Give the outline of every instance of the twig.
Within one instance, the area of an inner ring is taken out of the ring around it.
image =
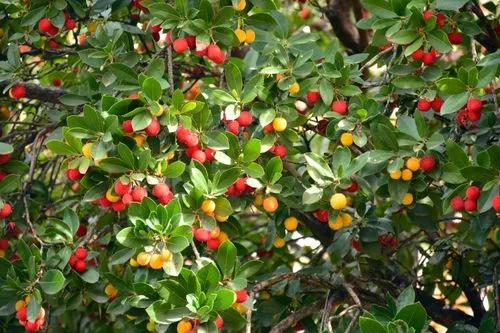
[[[363,65],[360,69],[360,71],[362,71],[367,68],[371,67],[380,57],[393,50],[395,48],[392,46],[390,47],[385,49],[380,52],[376,55],[370,60]]]
[[[167,59],[168,75],[168,79],[170,86],[170,93],[173,94],[174,90],[174,83],[173,72],[172,53],[172,47],[173,46],[169,45],[167,47]]]
[[[252,311],[252,307],[248,307],[246,314],[246,327],[245,332],[247,333],[251,333],[251,329]],[[254,296],[254,293],[252,292],[250,292],[249,295],[252,300]]]
[[[274,276],[269,279],[260,282],[254,285],[251,289],[252,292],[255,293],[268,288],[273,285],[285,280],[293,280],[302,279],[306,280],[310,283],[314,283],[329,288],[334,287],[328,281],[321,279],[313,275],[298,272],[294,273],[286,273]]]
[[[197,260],[199,260],[201,257],[193,240],[191,240],[191,246]]]
[[[360,310],[358,311],[356,311],[356,312],[348,326],[345,331],[345,333],[348,333],[353,329],[356,322],[361,312]]]
[[[355,292],[354,290],[349,284],[345,283],[343,285],[346,290],[349,294],[353,300],[358,306],[362,307],[362,305],[360,300],[358,296]]]

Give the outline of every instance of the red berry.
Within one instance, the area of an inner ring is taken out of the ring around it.
[[[438,96],[437,95],[431,103],[431,108],[436,112],[440,112],[441,108],[444,103],[443,99],[440,97]]]
[[[66,173],[67,176],[69,180],[73,181],[77,181],[81,179],[84,175],[80,173],[81,172],[77,169],[68,169]]]
[[[26,90],[24,86],[20,84],[13,85],[10,89],[9,93],[12,98],[17,99],[25,98]]]
[[[81,260],[78,260],[75,264],[74,269],[78,272],[83,272],[87,269],[87,265],[85,261]]]
[[[500,195],[496,195],[493,199],[492,201],[492,205],[496,212],[500,212]]]
[[[78,259],[75,254],[71,255],[68,262],[70,266],[74,268],[74,267],[79,259]]]
[[[348,111],[348,104],[346,101],[342,100],[335,100],[331,105],[331,109],[332,111],[343,115],[344,113],[345,115]]]
[[[274,131],[274,128],[272,123],[269,123],[269,124],[263,127],[263,129],[264,133],[270,133]]]
[[[50,36],[54,36],[58,34],[59,30],[60,29],[52,25],[49,29],[48,32],[48,33]]]
[[[477,209],[477,204],[476,200],[468,199],[466,199],[464,203],[464,207],[466,211],[471,212],[476,211]]]
[[[133,201],[138,202],[142,202],[145,197],[147,197],[147,190],[142,187],[137,187],[133,189],[131,193]]]
[[[218,329],[219,329],[223,328],[224,324],[224,322],[222,318],[223,317],[218,316],[215,320],[214,323]]]
[[[58,49],[60,46],[60,44],[55,40],[52,39],[47,42],[49,43],[47,43],[50,48],[54,49]]]
[[[465,207],[465,203],[461,196],[454,196],[450,201],[450,205],[453,210],[457,212],[462,211],[463,211]]]
[[[246,290],[244,289],[242,289],[235,292],[236,294],[236,301],[237,303],[241,303],[245,302],[248,298],[248,294]]]
[[[126,205],[130,204],[133,200],[131,193],[127,193],[123,195],[121,201],[122,201],[124,205]]]
[[[82,247],[78,247],[75,251],[75,255],[77,259],[81,260],[85,260],[87,257],[88,253],[86,249]]]
[[[421,170],[425,172],[429,172],[433,170],[434,169],[436,165],[436,161],[434,157],[431,155],[425,155],[420,161],[420,166]]]
[[[0,157],[0,165],[6,164],[6,163],[10,161],[11,157],[11,154],[9,153],[5,154],[1,154]]]
[[[152,192],[155,197],[163,197],[169,194],[170,192],[170,190],[167,184],[163,183],[158,183],[160,184],[156,184],[153,188],[153,190]]]
[[[178,53],[182,53],[188,49],[189,47],[187,42],[185,38],[178,38],[180,39],[176,39],[173,43],[173,47],[174,51]]]
[[[467,109],[471,112],[477,112],[481,111],[482,107],[482,101],[476,98],[470,98],[467,103]]]
[[[233,184],[235,188],[238,192],[242,192],[246,190],[246,182],[245,178],[240,178],[236,180],[234,184]]]
[[[328,210],[322,209],[317,209],[313,214],[317,220],[318,218],[318,220],[323,223],[327,223],[329,218],[329,215]]]
[[[431,107],[431,102],[425,99],[419,99],[418,103],[417,104],[418,109],[424,112],[427,112]]]
[[[176,133],[177,140],[181,142],[181,143],[185,143],[187,139],[191,132],[187,129],[181,126],[178,126]]]
[[[189,48],[192,49],[196,48],[196,37],[192,35],[189,35],[185,37],[187,43]]]
[[[86,235],[87,233],[87,228],[85,224],[80,223],[78,228],[76,234],[78,237],[82,237]]]
[[[117,212],[121,212],[121,211],[125,210],[126,206],[124,202],[121,200],[118,201],[113,203],[112,202],[111,208],[112,206],[113,211]]]
[[[40,31],[43,32],[48,32],[53,25],[52,24],[49,18],[43,18],[39,21],[38,26]]]
[[[472,121],[476,121],[480,120],[481,116],[482,115],[480,111],[475,111],[468,109],[467,110],[467,115],[468,119]]]
[[[192,158],[194,152],[195,152],[200,149],[199,146],[193,146],[195,147],[190,147],[186,149],[186,155],[191,158]]]
[[[225,59],[225,55],[223,51],[215,44],[210,44],[207,49],[207,55],[209,59],[218,64],[223,63]]]
[[[445,26],[446,20],[446,16],[442,13],[438,13],[436,16],[436,22],[439,27],[442,28]]]
[[[214,150],[210,148],[206,148],[204,152],[205,154],[206,159],[207,161],[211,161],[215,160],[214,154],[215,152]]]
[[[361,244],[358,240],[354,239],[351,241],[351,245],[353,249],[354,248],[357,252],[362,252],[362,248]]]
[[[9,203],[5,202],[4,203],[1,209],[0,210],[0,218],[5,218],[9,216],[12,212],[12,207]]]
[[[413,52],[411,56],[412,58],[413,59],[417,61],[422,61],[425,53],[422,49],[419,49],[414,52]]]
[[[344,191],[352,193],[357,191],[359,187],[357,182],[356,181],[352,181],[351,185]]]
[[[160,203],[164,205],[168,204],[174,197],[174,194],[171,192],[170,191],[167,195],[163,196],[157,198]]]
[[[481,189],[477,186],[469,186],[466,191],[466,195],[467,199],[476,200],[480,197]]]
[[[220,241],[216,238],[214,239],[209,239],[207,242],[207,248],[211,250],[217,250],[220,245]]]
[[[200,228],[193,230],[193,235],[195,238],[197,240],[201,242],[205,242],[209,240],[211,237],[210,232],[211,231],[206,229]]]
[[[238,135],[240,126],[239,122],[235,120],[232,120],[227,123],[227,128],[228,132],[230,132],[236,135]]]
[[[242,111],[237,119],[237,121],[241,127],[247,127],[251,125],[253,121],[253,118],[250,112],[248,111]]]
[[[161,129],[159,121],[155,118],[153,118],[150,124],[146,127],[145,131],[148,136],[157,136]]]
[[[122,128],[124,132],[129,134],[132,133],[133,133],[132,120],[125,120],[122,124]]]
[[[459,32],[452,32],[448,33],[448,38],[451,44],[453,44],[458,45],[462,43],[463,39],[463,35]]]
[[[4,250],[8,249],[9,245],[9,241],[6,239],[0,239],[0,250]]]
[[[306,99],[308,104],[312,105],[318,102],[320,98],[321,97],[319,92],[317,91],[308,91],[306,95]]]
[[[32,333],[37,332],[40,328],[40,326],[38,322],[37,321],[33,322],[27,321],[26,325],[25,327],[27,332]]]
[[[424,53],[422,60],[425,65],[432,65],[435,61],[436,60],[434,54],[430,53]]]
[[[120,196],[122,196],[130,192],[132,188],[132,184],[130,183],[123,183],[123,182],[119,180],[115,183],[114,188],[115,193],[119,195]]]
[[[195,133],[191,133],[187,136],[185,144],[188,147],[197,147],[199,143],[199,139],[197,135]]]
[[[202,150],[198,149],[192,153],[192,154],[191,158],[198,161],[198,162],[202,163],[202,164],[206,162],[206,156],[204,152]]]
[[[151,27],[151,31],[154,33],[158,33],[162,30],[161,25],[154,25],[152,26]]]
[[[26,321],[27,319],[27,307],[24,307],[17,311],[16,317],[17,315],[18,320],[22,321]]]
[[[68,30],[73,30],[76,26],[76,21],[73,19],[70,18],[65,21],[65,26],[67,29]]]
[[[273,153],[283,159],[284,158],[285,158],[287,153],[286,146],[282,145],[276,145],[274,148],[274,149]]]
[[[430,11],[424,11],[423,13],[423,17],[425,21],[429,20],[433,15],[434,17],[434,13]]]
[[[4,178],[9,174],[5,172],[6,171],[0,170],[0,181],[4,180]]]
[[[104,207],[110,207],[112,203],[104,196],[99,199],[99,204]]]
[[[57,78],[56,78],[52,80],[52,84],[57,87],[61,86],[62,82],[61,79]]]

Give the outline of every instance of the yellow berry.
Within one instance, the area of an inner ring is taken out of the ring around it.
[[[137,255],[137,260],[136,258],[137,263],[141,266],[146,266],[149,264],[151,257],[150,253],[142,252]]]
[[[343,227],[346,227],[352,224],[352,221],[353,219],[351,215],[347,213],[341,213],[340,216],[342,220],[343,224]]]
[[[138,267],[139,265],[138,263],[134,258],[130,258],[129,263],[130,266],[134,267]]]
[[[263,201],[263,207],[266,212],[271,213],[275,212],[279,206],[278,201],[275,197],[271,196],[267,196]]]
[[[329,227],[333,230],[338,230],[342,228],[343,226],[343,220],[341,216],[339,215],[333,220],[329,220],[328,223]]]
[[[401,170],[397,170],[393,172],[392,172],[389,174],[391,179],[397,180],[401,178],[402,174]]]
[[[260,206],[264,203],[263,202],[264,199],[262,194],[257,194],[255,198],[254,204],[256,205],[254,206]]]
[[[90,159],[92,156],[91,151],[92,147],[92,143],[90,142],[89,142],[82,146],[82,152],[83,156]]]
[[[288,88],[289,93],[294,94],[298,93],[300,90],[300,85],[296,82],[292,84],[289,88],[289,90]]]
[[[232,306],[238,313],[243,314],[247,312],[247,307],[242,303],[234,303]]]
[[[164,261],[170,261],[172,258],[172,253],[167,249],[163,249],[161,252],[161,256]]]
[[[31,299],[31,295],[27,295],[24,299],[24,301],[26,305],[29,304],[29,303]]]
[[[353,144],[353,135],[350,133],[346,133],[348,132],[341,134],[340,140],[341,144],[345,146],[349,146]]]
[[[332,208],[338,210],[340,210],[346,207],[347,205],[347,199],[345,195],[341,193],[337,193],[331,196],[330,203]]]
[[[215,214],[214,216],[217,221],[220,222],[224,222],[228,220],[228,216],[224,215]]]
[[[3,257],[1,258],[5,257],[5,250],[0,250],[0,257]]]
[[[347,206],[351,206],[353,202],[353,199],[349,196],[346,197],[347,202]]]
[[[252,29],[248,29],[247,31],[246,29],[246,37],[245,42],[248,44],[250,44],[254,42],[255,38],[255,33]]]
[[[156,331],[155,330],[155,325],[154,321],[151,321],[151,320],[147,323],[146,327],[147,331],[152,332]]]
[[[413,175],[412,171],[408,169],[404,169],[402,172],[402,178],[404,181],[408,181],[412,179],[412,175]]]
[[[25,304],[24,300],[19,300],[15,303],[15,307],[16,311],[22,310],[21,309],[26,307],[26,302]]]
[[[106,286],[104,291],[106,295],[110,298],[115,298],[118,294],[118,290],[111,284],[106,285]]]
[[[281,248],[285,246],[285,240],[283,238],[279,237],[277,237],[274,241],[274,243],[273,243],[276,248]]]
[[[285,219],[284,222],[285,229],[289,231],[294,231],[296,230],[298,226],[298,222],[297,218],[293,217],[289,217]]]
[[[134,139],[138,147],[144,147],[146,140],[146,136],[142,134],[136,134],[135,136],[134,134]]]
[[[154,253],[156,254],[152,254],[149,262],[149,266],[153,269],[157,270],[162,268],[163,266],[164,261],[162,257],[162,255],[158,254]]]
[[[207,199],[202,202],[201,209],[204,213],[212,213],[215,211],[216,205],[214,201],[212,200]]]
[[[117,202],[120,200],[120,196],[114,195],[112,192],[112,188],[110,188],[106,193],[106,199],[112,203]]]
[[[164,112],[165,109],[163,105],[159,105],[159,106],[158,110],[154,112],[155,111],[151,110],[151,114],[156,117],[160,117]]]
[[[192,324],[188,319],[184,319],[180,321],[179,322],[177,325],[177,333],[185,333],[189,331],[193,328]]]
[[[245,9],[246,5],[246,0],[240,0],[237,5],[234,6],[234,9],[237,11],[243,11]]]
[[[93,21],[94,22],[89,22],[87,25],[87,29],[90,33],[94,33],[96,31],[97,27],[97,22]]]
[[[175,152],[173,151],[171,151],[167,153],[166,158],[168,160],[170,160],[174,158],[175,156]]]
[[[413,195],[411,193],[407,193],[403,196],[402,203],[403,205],[407,205],[407,206],[412,204],[413,202]]]
[[[406,167],[410,170],[414,172],[420,169],[420,159],[415,157],[410,157],[406,162]]]
[[[281,117],[278,117],[274,119],[272,123],[273,127],[273,129],[277,132],[281,132],[285,130],[287,126],[287,121],[286,119]]]
[[[227,240],[228,240],[229,237],[228,237],[227,233],[226,233],[222,231],[220,231],[220,233],[218,237],[219,242],[222,243]]]
[[[247,36],[244,30],[238,28],[238,29],[235,30],[235,34],[237,37],[240,43],[244,43],[247,37]]]

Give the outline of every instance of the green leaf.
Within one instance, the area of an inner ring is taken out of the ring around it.
[[[261,143],[259,139],[252,138],[245,145],[243,149],[243,162],[247,163],[255,161],[260,155],[261,147]]]
[[[257,260],[249,260],[241,265],[238,269],[236,275],[237,277],[248,278],[252,276],[258,272],[262,266],[264,262]]]
[[[61,141],[57,140],[51,140],[46,143],[47,148],[59,155],[71,156],[76,155],[80,155],[80,152],[78,151],[73,147]]]
[[[184,172],[186,167],[185,163],[181,161],[176,161],[174,162],[169,164],[166,169],[163,175],[168,178],[177,178],[181,176]]]
[[[133,70],[129,67],[121,63],[114,63],[112,64],[111,64],[107,67],[119,80],[124,81],[128,83],[136,84],[137,82],[137,75],[134,70]]]
[[[122,229],[116,236],[117,241],[121,244],[126,247],[133,248],[141,248],[145,245],[145,240],[146,239],[137,237],[135,233],[134,232],[133,227],[129,227]]]
[[[359,326],[362,333],[387,333],[386,328],[385,330],[384,326],[374,319],[363,316],[359,318]]]
[[[216,261],[223,275],[227,277],[230,277],[233,271],[237,256],[237,252],[236,248],[233,243],[226,239],[219,247],[217,253]]]
[[[128,167],[132,169],[135,167],[135,157],[133,153],[128,146],[120,142],[117,147],[118,152],[123,162],[125,162]]]
[[[162,90],[160,82],[155,78],[153,77],[148,77],[142,84],[142,90],[145,96],[149,98],[154,101],[158,101],[162,94]]]
[[[425,310],[420,303],[411,304],[406,306],[399,310],[394,319],[400,319],[404,321],[411,327],[415,329],[415,332],[421,332],[425,325],[427,320],[427,315]]]
[[[99,162],[99,167],[103,170],[109,173],[124,173],[129,171],[130,169],[125,162],[124,162],[120,159],[116,157],[110,157],[105,159],[104,159]]]
[[[428,40],[431,46],[441,53],[447,53],[451,51],[452,50],[452,46],[449,40],[447,35],[443,30],[439,29],[435,29],[428,34]]]
[[[96,283],[99,279],[99,273],[94,266],[88,266],[87,270],[81,274],[80,275],[81,279],[86,282],[90,284],[92,284]]]
[[[381,18],[395,18],[399,16],[394,12],[392,8],[388,2],[384,0],[362,0],[362,3],[365,8],[370,12]]]
[[[235,292],[231,290],[226,288],[222,288],[216,292],[216,297],[214,303],[214,309],[217,311],[221,311],[229,308],[236,300],[236,296]]]
[[[10,193],[15,191],[20,187],[21,183],[21,179],[19,175],[13,174],[9,174],[1,181],[0,182],[0,193]]]
[[[60,270],[52,269],[45,272],[40,280],[39,284],[41,288],[46,294],[51,295],[57,294],[63,287],[65,282],[65,278],[63,274]]]
[[[135,115],[132,120],[132,127],[134,131],[140,131],[144,129],[150,125],[152,120],[152,115],[148,112],[146,110]]]
[[[402,293],[398,296],[397,301],[397,308],[400,309],[407,305],[413,304],[415,301],[415,293],[413,288],[410,284],[410,286],[404,289]]]
[[[193,182],[194,187],[206,194],[210,193],[209,192],[208,188],[208,184],[204,174],[200,170],[193,166],[191,166],[190,169],[190,177],[192,184]]]
[[[440,113],[441,115],[450,114],[455,112],[462,108],[467,102],[469,98],[469,93],[467,92],[463,92],[463,93],[456,95],[449,96],[445,101],[441,108]]]
[[[77,106],[85,104],[91,101],[87,98],[87,97],[74,94],[66,94],[60,97],[59,98],[60,102],[65,105],[72,106]]]
[[[242,90],[243,85],[241,73],[238,67],[231,62],[229,62],[226,67],[226,81],[230,91],[236,91],[237,95],[240,95]]]
[[[402,45],[406,45],[411,43],[416,40],[419,36],[417,32],[414,30],[401,30],[395,34],[390,37],[390,38],[394,43]]]
[[[8,154],[13,152],[14,150],[13,146],[7,143],[1,142],[0,143],[0,155]]]
[[[462,168],[467,166],[471,164],[468,157],[464,150],[455,142],[450,140],[446,143],[446,150],[449,161],[455,164],[457,167]]]
[[[330,167],[324,159],[320,156],[314,153],[305,153],[304,156],[307,166],[307,170],[309,174],[314,180],[320,184],[325,184],[329,182],[334,179],[334,175]]]
[[[150,318],[157,323],[162,324],[168,324],[173,323],[179,321],[188,316],[191,312],[185,307],[171,309],[171,305],[163,301],[156,301],[147,308],[146,311]]]
[[[456,78],[452,78],[448,77],[449,78],[443,78],[437,81],[436,85],[440,91],[450,94],[457,94],[465,92],[467,89],[466,85],[460,80]]]
[[[398,88],[405,89],[416,89],[421,88],[425,86],[425,81],[419,76],[411,75],[407,75],[409,76],[403,76],[395,78],[392,82],[392,84]]]
[[[467,166],[469,167],[462,168],[460,171],[463,176],[467,179],[473,181],[484,183],[492,180],[495,179],[495,173],[490,169],[478,166]]]
[[[457,11],[462,7],[469,1],[467,0],[437,0],[436,3],[436,9],[447,10],[452,10]]]
[[[322,79],[320,82],[319,89],[320,95],[323,101],[326,105],[330,105],[332,103],[333,99],[333,87],[330,81],[326,79]]]

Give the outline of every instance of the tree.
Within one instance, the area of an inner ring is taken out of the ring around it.
[[[5,1],[0,1],[0,71],[2,139],[0,146],[0,311],[1,332],[294,332],[438,332],[437,323],[453,332],[493,332],[500,319],[498,285],[500,182],[499,113],[497,97],[499,65],[498,8],[494,1],[440,0],[331,0],[327,1],[227,0],[111,0],[107,1],[43,0]]]

